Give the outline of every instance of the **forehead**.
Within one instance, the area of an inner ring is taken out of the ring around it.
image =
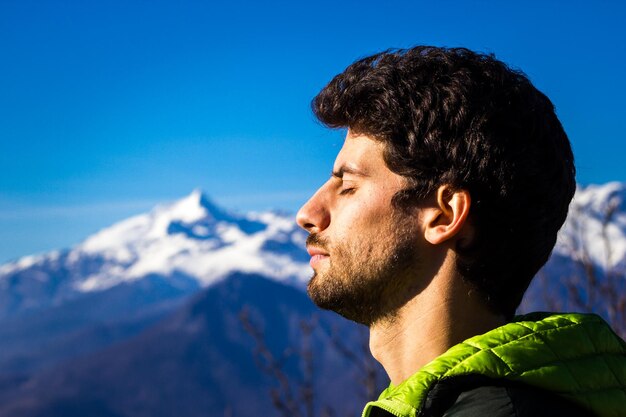
[[[335,163],[335,170],[344,167],[348,167],[357,168],[362,170],[387,169],[383,158],[384,144],[366,135],[356,135],[348,131],[347,135],[342,148],[337,156]]]

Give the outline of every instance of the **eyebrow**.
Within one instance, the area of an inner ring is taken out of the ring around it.
[[[363,171],[354,167],[343,165],[338,169],[332,171],[331,176],[334,177],[342,179],[345,173],[360,176],[367,176],[367,174]]]

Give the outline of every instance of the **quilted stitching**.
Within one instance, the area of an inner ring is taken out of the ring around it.
[[[606,357],[602,357],[607,367],[614,377],[616,382],[616,384],[620,384],[620,379],[608,361]],[[593,339],[589,334],[587,327],[583,326],[583,330],[589,339],[596,349],[597,349],[596,345]]]

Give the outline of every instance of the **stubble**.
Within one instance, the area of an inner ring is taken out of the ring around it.
[[[348,319],[369,326],[383,320],[393,320],[398,310],[406,300],[406,296],[403,292],[411,283],[413,267],[419,263],[419,255],[415,245],[416,232],[407,219],[397,216],[387,229],[371,237],[359,236],[351,236],[343,242],[332,242],[316,234],[311,234],[307,239],[307,245],[313,245],[330,252],[329,264],[315,272],[308,285],[307,291],[313,302],[321,308],[334,311]]]

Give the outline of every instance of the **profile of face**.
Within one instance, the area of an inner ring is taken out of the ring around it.
[[[419,213],[417,209],[410,211],[400,209],[394,206],[392,200],[395,194],[406,186],[405,179],[389,170],[383,159],[384,144],[364,135],[354,135],[349,131],[343,146],[336,159],[331,177],[298,212],[297,223],[309,233],[307,248],[314,273],[308,285],[309,296],[321,308],[332,310],[349,319],[369,326],[381,319],[391,318],[403,293],[411,283],[410,277],[422,254],[421,248],[425,243],[419,232]]]

